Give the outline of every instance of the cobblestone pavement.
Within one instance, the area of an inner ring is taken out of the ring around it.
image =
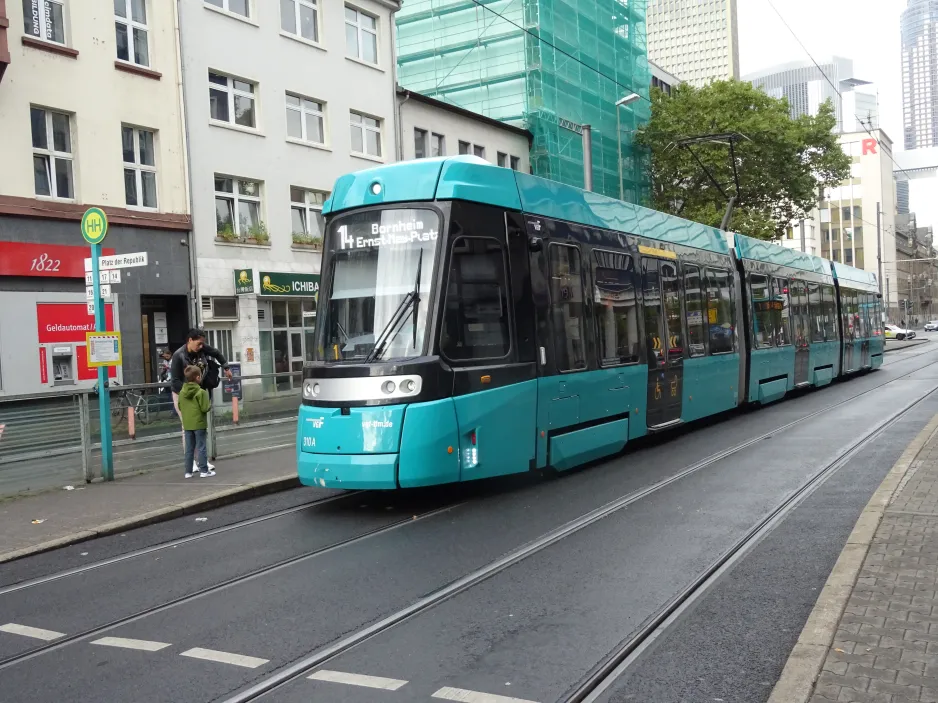
[[[817,682],[811,703],[903,703],[914,701],[938,703],[938,438],[936,434],[928,443],[913,462],[886,511],[876,532]]]

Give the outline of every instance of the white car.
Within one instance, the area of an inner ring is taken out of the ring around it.
[[[915,337],[915,332],[912,330],[904,329],[895,325],[889,324],[885,324],[885,339],[894,339],[900,341],[911,339]]]
[[[938,331],[938,320],[931,320],[933,321],[926,322],[924,326],[924,331]]]

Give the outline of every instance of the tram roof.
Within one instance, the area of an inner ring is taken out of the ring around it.
[[[737,256],[743,259],[768,263],[831,276],[831,262],[819,257],[781,246],[765,241],[735,233],[731,236],[734,240]]]
[[[723,254],[729,254],[729,247],[721,230],[581,189],[491,164],[477,157],[464,155],[401,162],[344,175],[338,179],[331,197],[324,203],[323,214],[330,214],[354,207],[388,203],[441,200],[465,200],[634,235]]]
[[[879,286],[876,274],[858,269],[854,267],[836,262],[832,262],[834,276],[840,281],[846,281],[855,284],[859,284],[857,287],[870,292],[879,292]]]

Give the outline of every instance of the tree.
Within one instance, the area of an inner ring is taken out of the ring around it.
[[[636,141],[650,150],[653,203],[655,208],[719,228],[730,196],[737,195],[728,143],[698,142],[681,147],[678,143],[688,138],[714,134],[738,133],[743,136],[734,145],[740,188],[730,229],[760,239],[782,238],[787,228],[816,206],[820,187],[834,187],[850,176],[850,159],[842,150],[833,131],[837,120],[830,101],[823,103],[816,116],[790,117],[787,99],[774,99],[745,81],[716,81],[701,89],[682,83],[669,96],[658,90],[653,91],[651,121],[637,132]],[[695,155],[706,169],[697,164]]]

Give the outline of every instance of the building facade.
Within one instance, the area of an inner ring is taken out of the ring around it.
[[[186,110],[189,137],[193,219],[200,316],[212,342],[241,367],[242,375],[299,371],[311,354],[323,235],[322,206],[339,175],[395,161],[396,148],[393,16],[400,4],[387,0],[285,0],[275,3],[258,0],[189,0],[179,3]],[[288,376],[276,381],[287,388],[296,384]]]
[[[487,160],[497,165],[525,172],[530,171],[529,152],[532,135],[524,129],[470,112],[450,104],[404,89],[398,89],[397,94],[401,137],[399,141],[399,161],[459,154],[471,154]]]
[[[919,326],[934,318],[937,311],[932,307],[938,287],[938,267],[932,226],[918,227],[915,212],[897,216],[896,225],[897,265],[897,282],[900,313],[904,316],[899,318],[909,325]]]
[[[909,0],[900,20],[904,126],[904,145],[906,150],[938,146],[938,35],[938,0]]]
[[[682,82],[678,77],[663,69],[651,61],[649,61],[649,65],[651,76],[651,89],[657,88],[666,94],[670,96],[673,88]]]
[[[820,62],[817,67],[811,60],[792,62],[775,66],[747,75],[743,78],[773,97],[788,99],[792,119],[805,115],[816,115],[821,104],[828,100],[833,104],[836,118],[836,132],[852,132],[879,127],[878,97],[871,90],[869,82],[854,77],[853,60],[840,57],[832,57]],[[860,86],[866,86],[863,91],[857,90]]]
[[[647,0],[647,54],[650,61],[695,87],[701,87],[715,80],[739,79],[740,73],[737,12],[737,0]]]
[[[0,4],[0,13],[10,24],[0,23],[0,164],[0,395],[41,393],[64,387],[90,387],[98,380],[96,371],[88,367],[84,333],[95,328],[87,309],[84,259],[91,254],[80,233],[80,216],[90,206],[103,207],[111,223],[103,246],[106,253],[146,252],[149,265],[125,270],[107,305],[109,327],[122,333],[123,365],[114,374],[122,384],[155,380],[159,348],[182,343],[190,318],[190,226],[175,8],[175,2],[103,0],[21,0]]]
[[[645,202],[649,191],[645,154],[632,146],[634,131],[650,117],[649,90],[650,78],[645,50],[645,3],[585,0],[532,0],[523,4],[506,0],[489,3],[440,3],[430,0],[406,2],[397,16],[397,54],[399,81],[404,88],[531,131],[533,139],[529,155],[532,173],[582,188],[584,184],[582,125],[592,126],[593,190],[634,202]],[[617,109],[616,101],[634,92],[643,99]],[[624,156],[621,182],[618,157],[620,144]]]

